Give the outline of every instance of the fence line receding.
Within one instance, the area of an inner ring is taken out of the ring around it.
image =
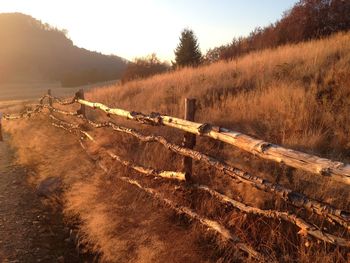
[[[227,203],[244,213],[281,220],[291,223],[299,228],[299,234],[306,234],[330,244],[346,247],[350,247],[350,241],[344,237],[334,235],[294,214],[289,211],[265,210],[242,203],[204,185],[197,185],[192,178],[192,160],[200,161],[239,181],[263,191],[271,193],[281,198],[288,203],[316,214],[335,224],[346,229],[342,236],[346,236],[350,230],[350,212],[332,206],[324,202],[316,200],[296,192],[281,185],[250,174],[204,153],[194,150],[196,136],[204,136],[227,143],[264,159],[270,160],[320,176],[324,176],[350,186],[350,165],[334,161],[287,148],[260,140],[244,134],[210,124],[194,122],[195,106],[195,100],[186,98],[185,107],[185,119],[155,113],[147,114],[115,108],[111,108],[101,103],[85,100],[83,90],[79,90],[72,99],[62,100],[51,95],[51,90],[43,96],[33,108],[16,115],[4,115],[3,118],[7,120],[15,120],[29,117],[41,113],[48,108],[53,125],[70,132],[78,134],[80,145],[88,152],[87,148],[82,139],[85,138],[92,143],[96,141],[93,136],[83,129],[83,126],[78,123],[71,123],[59,118],[53,114],[61,114],[82,120],[93,128],[109,128],[117,132],[128,134],[144,142],[156,142],[183,157],[183,171],[164,171],[153,168],[146,167],[123,158],[112,150],[102,149],[111,159],[142,174],[167,179],[176,179],[180,182],[187,181],[187,186],[205,192],[222,203]],[[243,243],[235,237],[220,223],[204,218],[191,209],[181,206],[166,198],[153,189],[142,186],[142,183],[134,178],[118,177],[122,181],[137,187],[177,212],[197,221],[232,243],[239,249],[252,257],[262,260],[264,256],[247,244]],[[145,135],[136,130],[118,125],[112,121],[100,122],[92,121],[86,117],[86,107],[103,111],[109,116],[114,115],[136,121],[140,123],[156,126],[166,126],[184,131],[184,140],[182,146],[171,143],[164,137],[157,135]],[[78,103],[80,107],[77,112],[65,111],[54,107],[54,102],[63,106]],[[93,159],[99,167],[106,171],[108,170],[99,160]],[[48,98],[48,104],[43,103]]]

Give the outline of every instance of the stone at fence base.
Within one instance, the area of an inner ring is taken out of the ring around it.
[[[40,182],[36,190],[37,195],[44,197],[50,197],[55,194],[58,194],[61,190],[62,182],[60,178],[58,177],[49,177]]]

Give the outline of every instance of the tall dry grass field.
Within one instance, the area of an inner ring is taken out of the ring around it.
[[[105,161],[110,169],[108,174],[100,172],[81,149],[74,136],[52,127],[44,115],[26,121],[5,123],[5,128],[11,133],[13,145],[17,148],[19,161],[35,170],[35,175],[30,178],[34,184],[48,176],[57,175],[64,178],[65,188],[62,203],[67,220],[77,220],[83,242],[86,248],[98,253],[101,262],[237,262],[248,260],[231,245],[224,242],[200,225],[174,213],[142,192],[117,180],[117,176],[128,176],[139,179],[146,185],[158,190],[171,200],[194,209],[199,214],[220,222],[243,241],[257,249],[271,261],[288,262],[348,262],[350,252],[343,248],[334,247],[298,234],[295,227],[287,223],[242,214],[231,207],[223,205],[206,195],[188,187],[164,180],[147,178],[110,161]],[[350,34],[342,33],[326,39],[282,47],[250,54],[230,62],[222,62],[194,69],[188,68],[142,80],[90,91],[86,96],[88,100],[105,103],[110,106],[147,113],[154,111],[183,118],[183,102],[186,97],[197,98],[196,121],[212,123],[251,135],[278,144],[336,160],[350,162]],[[325,178],[277,165],[207,138],[198,138],[196,149],[205,152],[253,174],[279,183],[314,198],[350,211],[350,192],[348,187]],[[216,171],[198,162],[194,162],[194,181],[205,184],[231,197],[259,207],[291,211],[337,235],[349,238],[349,234],[314,215],[294,208],[270,195],[235,182]],[[122,156],[144,165],[162,169],[181,170],[181,158],[158,145],[141,143],[131,137],[106,130],[92,131],[99,140],[99,144],[117,152]],[[136,128],[143,132],[164,135],[173,142],[181,143],[182,133],[165,127],[159,128],[138,125],[114,117],[117,123]],[[88,111],[89,117],[95,119],[107,119],[102,113]],[[93,156],[100,152],[91,146],[89,151]]]

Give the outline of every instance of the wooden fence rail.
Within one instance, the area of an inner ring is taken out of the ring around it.
[[[176,179],[182,181],[186,180],[185,179],[185,174],[181,172],[169,171],[164,171],[151,168],[148,168],[143,166],[124,159],[111,151],[105,149],[105,152],[114,160],[140,173],[147,175],[166,178],[171,179]],[[94,142],[95,140],[93,137],[86,132],[79,129],[79,125],[71,124],[59,119],[56,117],[50,114],[50,118],[56,121],[52,124],[57,127],[69,129],[77,129],[86,137],[90,140]]]
[[[104,104],[87,101],[79,98],[84,96],[80,90],[74,98],[64,101],[50,95],[46,95],[42,98],[48,97],[53,99],[61,105],[71,104],[75,102],[95,109],[99,109],[105,112],[109,115],[114,115],[137,121],[145,124],[156,125],[163,125],[179,129],[192,134],[208,136],[214,138],[209,134],[217,134],[213,137],[217,139],[239,147],[241,149],[249,148],[248,152],[257,154],[254,149],[258,147],[265,148],[261,145],[269,145],[268,149],[276,149],[276,151],[289,152],[299,156],[299,161],[303,162],[303,166],[298,168],[311,172],[313,169],[307,169],[306,163],[314,161],[312,165],[317,166],[321,163],[330,171],[335,171],[329,167],[337,167],[338,171],[343,168],[347,171],[350,165],[315,156],[285,148],[252,138],[252,137],[208,124],[203,124],[155,113],[148,115],[142,113],[123,110],[115,108],[110,108]],[[189,148],[171,144],[160,136],[145,136],[132,129],[119,126],[112,122],[98,123],[89,120],[84,117],[94,128],[111,127],[113,130],[130,134],[142,141],[158,141],[170,150],[189,158],[202,161],[215,168],[242,182],[250,185],[258,189],[275,194],[287,202],[295,206],[304,208],[326,218],[330,221],[341,225],[350,231],[350,212],[335,208],[327,204],[307,197],[283,186],[255,176],[228,165],[202,153],[191,149],[195,142],[192,141]],[[194,100],[189,107],[189,101],[185,101],[185,117],[190,115],[194,116]],[[67,112],[53,108],[54,112],[75,116],[81,116],[80,112]],[[187,172],[192,170],[184,160],[184,166],[185,176],[188,176]],[[226,136],[230,136],[235,133],[235,136],[230,139],[223,139],[218,135]],[[286,160],[290,160],[290,155],[285,155]],[[338,177],[327,174],[332,178],[336,179]],[[253,141],[255,146],[249,147]],[[343,174],[343,180],[348,175]],[[282,159],[279,163],[285,163]],[[346,185],[349,180],[345,180]],[[194,140],[193,138],[186,141]],[[324,173],[317,173],[324,175]]]
[[[204,185],[199,185],[193,184],[192,187],[206,192],[217,199],[221,202],[230,204],[241,211],[249,214],[253,214],[265,217],[286,221],[295,225],[300,228],[300,231],[304,233],[326,242],[343,246],[350,246],[350,242],[346,239],[335,236],[321,230],[297,216],[290,213],[271,210],[263,210],[243,203],[232,199]],[[124,132],[133,135],[144,142],[159,142],[169,149],[179,154],[186,156],[190,158],[194,156],[200,156],[204,159],[208,159],[205,155],[199,152],[176,145],[167,142],[165,138],[158,136],[149,135],[149,136],[142,135],[133,129],[118,126],[114,125],[114,130]],[[96,141],[90,134],[82,130],[79,126],[62,120],[52,115],[49,116],[55,121],[53,125],[61,128],[71,130],[69,131],[75,130],[88,138],[92,143]],[[326,215],[328,210],[331,215],[328,215],[330,220],[334,217],[338,217],[334,213],[333,207],[333,214],[323,203],[323,214],[319,213],[322,211],[316,211],[319,215]],[[105,126],[105,123],[95,123],[89,120],[87,121],[96,128],[108,127],[109,125]],[[311,207],[316,205],[307,204],[311,202],[318,203],[318,208],[322,205],[314,200],[310,200],[306,197],[302,197],[307,200],[305,208]],[[110,157],[115,160],[116,154],[108,151]],[[151,174],[154,176],[159,176],[165,178],[173,178],[159,174]],[[349,227],[346,222],[339,219],[342,225]],[[126,166],[133,169],[135,168],[131,165],[123,163]],[[134,169],[147,175],[150,174],[143,172],[144,168],[141,171]],[[198,160],[202,160],[202,158],[193,158]],[[177,178],[176,179],[182,180],[185,178]],[[311,211],[315,212],[315,207]],[[218,162],[213,158],[214,162]],[[147,168],[151,170],[156,170],[154,169]]]
[[[297,168],[315,174],[328,177],[340,182],[350,185],[350,165],[334,161],[287,148],[260,140],[254,138],[244,134],[206,123],[199,123],[157,113],[146,115],[142,113],[128,111],[116,108],[111,108],[101,103],[92,102],[78,98],[76,101],[81,104],[95,109],[99,109],[110,114],[145,123],[149,123],[153,125],[163,125],[178,129],[197,135],[209,137],[235,146],[242,150],[249,152],[262,158],[285,164],[291,167]]]
[[[111,159],[142,174],[169,179],[185,180],[192,183],[192,160],[198,160],[210,166],[239,181],[266,192],[273,193],[294,206],[302,208],[325,218],[329,221],[340,225],[350,232],[350,212],[336,208],[326,203],[311,198],[280,185],[247,173],[213,157],[200,152],[193,149],[196,141],[196,135],[209,137],[232,145],[262,158],[274,161],[321,176],[325,176],[350,186],[350,165],[278,146],[231,130],[206,123],[200,123],[194,122],[195,106],[195,100],[185,100],[185,119],[178,118],[157,113],[146,114],[115,108],[111,108],[101,103],[93,102],[84,99],[84,90],[79,90],[72,99],[63,100],[53,97],[50,90],[39,101],[40,103],[17,115],[3,115],[5,119],[12,120],[30,117],[41,112],[45,109],[49,110],[53,125],[73,133],[77,133],[95,143],[93,136],[84,130],[81,124],[68,122],[52,115],[56,113],[79,118],[94,128],[110,128],[116,131],[131,135],[143,142],[157,142],[183,157],[183,172],[163,171],[146,167],[124,159],[113,151],[100,147]],[[273,210],[263,210],[232,199],[204,185],[189,184],[188,186],[207,193],[222,203],[227,203],[245,213],[286,221],[298,227],[301,234],[306,234],[328,243],[346,247],[350,247],[350,241],[344,238],[326,232],[292,213]],[[118,125],[112,121],[100,122],[89,120],[86,116],[86,107],[100,110],[110,115],[122,117],[142,123],[157,126],[163,125],[185,131],[184,140],[182,146],[171,143],[161,136],[153,135],[145,135],[136,130]],[[254,258],[263,259],[263,256],[252,248],[233,237],[230,232],[217,222],[205,218],[200,216],[188,208],[177,205],[152,189],[145,187],[138,181],[125,177],[118,178],[125,182],[138,187],[178,212],[198,221],[203,225],[213,230],[236,245],[240,250],[244,251]],[[54,102],[64,105],[79,103],[80,107],[77,112],[66,111],[53,107]],[[84,150],[88,150],[80,138],[80,143]],[[48,104],[44,103],[45,98],[48,98]],[[105,170],[104,166],[99,162],[100,167]]]
[[[248,184],[257,189],[272,193],[278,196],[287,202],[297,207],[304,208],[311,212],[315,213],[328,219],[329,221],[337,223],[343,226],[350,231],[350,213],[346,211],[336,208],[308,197],[300,193],[298,193],[279,184],[273,183],[267,180],[252,175],[239,169],[233,167],[213,157],[194,150],[171,143],[161,136],[149,135],[144,135],[134,129],[123,127],[112,122],[111,121],[100,123],[95,122],[88,119],[83,119],[95,128],[103,128],[110,127],[115,131],[125,133],[133,136],[143,142],[158,142],[166,148],[180,155],[196,160],[200,161],[219,170],[228,175],[244,183]],[[71,125],[52,116],[57,121],[71,127]]]
[[[41,98],[40,102],[46,97],[51,98],[62,105],[67,105],[75,102],[95,109],[99,109],[110,115],[114,115],[143,123],[154,125],[163,125],[182,130],[196,135],[209,137],[232,145],[240,149],[258,156],[264,159],[271,160],[295,168],[318,175],[328,177],[340,182],[350,185],[350,165],[339,161],[335,161],[298,151],[282,147],[278,145],[254,138],[250,136],[221,127],[206,123],[199,123],[157,113],[152,113],[148,115],[139,112],[129,111],[117,108],[111,108],[101,103],[92,102],[82,99],[77,95],[71,99],[64,101],[50,95],[46,95]]]

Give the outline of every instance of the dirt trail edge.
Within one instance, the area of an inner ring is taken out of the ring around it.
[[[59,212],[55,213],[50,213],[46,207],[41,202],[34,189],[27,184],[26,176],[27,174],[26,169],[14,164],[14,153],[6,142],[0,142],[0,263],[21,262],[51,262],[67,262],[71,263],[80,262],[85,262],[79,257],[74,245],[69,239],[69,232],[62,222],[62,216]]]

